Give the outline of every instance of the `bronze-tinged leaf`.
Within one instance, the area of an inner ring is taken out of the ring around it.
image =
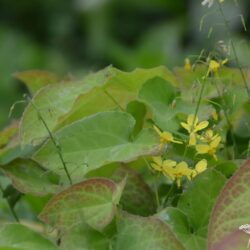
[[[70,187],[53,197],[48,203],[40,215],[41,220],[61,230],[68,230],[74,227],[79,226],[84,223],[86,223],[94,229],[100,231],[106,227],[112,220],[116,211],[116,207],[119,202],[125,184],[125,180],[118,184],[117,184],[111,180],[104,178],[93,178],[74,185]]]
[[[242,250],[247,248],[248,241],[250,236],[244,232],[239,230],[239,227],[250,222],[250,191],[249,187],[250,183],[250,160],[247,160],[235,173],[229,181],[227,182],[219,196],[216,203],[211,216],[210,221],[208,233],[208,250],[218,250],[222,249],[231,250]]]

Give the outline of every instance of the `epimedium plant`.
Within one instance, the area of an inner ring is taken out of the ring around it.
[[[249,190],[247,186],[250,169],[250,162],[245,160],[249,153],[248,139],[249,135],[247,124],[249,120],[248,99],[240,73],[233,68],[225,67],[225,63],[210,60],[207,65],[196,64],[192,66],[187,60],[185,66],[171,71],[163,66],[150,69],[137,69],[131,72],[124,72],[112,67],[90,74],[78,81],[61,80],[49,81],[51,73],[39,71],[19,72],[16,77],[25,83],[31,94],[21,120],[14,123],[1,132],[1,145],[0,158],[3,182],[1,189],[12,213],[17,218],[17,223],[1,222],[0,249],[133,249],[227,249],[234,244],[234,249],[245,249],[248,239],[248,235],[238,230],[239,226],[247,223],[250,217],[248,205]],[[34,214],[35,220],[28,226],[23,224],[21,214],[15,213],[15,205],[26,195],[50,197],[42,202],[41,209]],[[234,99],[234,106],[229,100]]]
[[[30,95],[25,97],[26,107],[21,119],[12,123],[0,133],[0,147],[1,191],[15,222],[2,219],[0,226],[0,249],[28,250],[33,249],[53,249],[132,250],[149,249],[172,250],[183,249],[187,250],[246,249],[249,239],[248,235],[241,231],[249,229],[247,224],[250,219],[249,204],[250,192],[248,188],[250,170],[249,151],[250,125],[248,72],[239,65],[235,68],[227,67],[228,59],[221,59],[215,54],[210,53],[206,56],[201,55],[192,65],[187,57],[184,66],[170,70],[163,66],[147,69],[137,69],[131,72],[123,72],[111,66],[97,72],[88,74],[81,80],[64,79],[50,72],[38,71],[28,71],[16,73],[16,78],[22,81],[29,89]],[[24,202],[25,198],[29,205],[40,204],[34,211],[28,224],[22,219],[23,214],[16,209],[16,205]],[[225,1],[205,1],[201,4],[210,8],[216,3],[227,25],[227,21],[221,6]],[[233,42],[231,46],[235,58],[238,63],[236,51]]]

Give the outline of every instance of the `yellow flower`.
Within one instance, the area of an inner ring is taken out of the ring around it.
[[[163,163],[162,158],[158,156],[159,157],[152,157],[153,161],[153,163],[151,163],[151,167],[155,170],[158,171],[162,171],[162,167]]]
[[[199,123],[198,124],[198,119],[197,115],[195,118],[195,115],[191,114],[192,115],[189,115],[187,119],[187,123],[181,122],[181,126],[184,128],[190,133],[194,132],[195,133],[205,128],[209,125],[209,122],[207,121],[203,121]]]
[[[161,133],[160,129],[155,126],[153,126],[155,130],[160,137],[160,149],[163,149],[165,144],[173,142],[173,143],[182,144],[182,142],[174,139],[173,135],[169,132],[166,131],[162,132]]]
[[[196,145],[196,149],[198,154],[208,154],[214,157],[215,160],[217,160],[216,151],[220,143],[221,139],[221,137],[219,136],[215,136],[213,140],[208,144],[204,144]]]
[[[189,168],[187,163],[183,161],[179,163],[176,166],[176,162],[169,160],[167,160],[163,162],[163,173],[168,176],[174,181],[176,181],[178,187],[182,186],[181,185],[181,179],[186,176],[189,180],[191,180],[192,170]]]
[[[207,130],[206,130],[204,134],[199,137],[199,139],[203,142],[210,143],[210,142],[215,140],[219,135],[217,134],[214,135],[214,134],[213,130],[209,129]]]
[[[185,60],[184,69],[188,71],[191,70],[192,67],[190,62],[189,58],[186,58]]]
[[[196,143],[196,137],[195,133],[205,128],[209,125],[209,122],[207,121],[203,121],[199,123],[198,121],[198,117],[192,114],[188,116],[187,121],[186,123],[182,122],[181,121],[181,126],[185,129],[187,130],[190,135],[189,141],[189,145],[195,145]]]
[[[195,169],[192,170],[192,178],[194,178],[194,177],[207,169],[207,161],[206,159],[202,159],[204,160],[200,160],[195,166]]]
[[[218,73],[218,71],[220,68],[222,66],[228,62],[228,61],[227,57],[226,59],[222,60],[224,61],[218,62],[214,60],[210,60],[208,68],[208,72],[210,73],[214,73],[214,74]]]

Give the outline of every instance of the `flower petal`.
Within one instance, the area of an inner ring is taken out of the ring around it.
[[[154,170],[158,171],[162,171],[162,167],[161,166],[154,163],[151,163],[151,166]]]
[[[192,146],[196,145],[196,137],[195,133],[191,133],[189,139],[189,145]]]
[[[213,148],[217,148],[219,146],[221,139],[221,137],[220,136],[216,137],[210,144],[210,147]]]
[[[198,173],[200,173],[206,170],[207,168],[207,161],[208,160],[204,159],[202,160],[201,160],[196,164],[195,169],[197,172]]]
[[[197,116],[195,117],[196,116],[192,114],[188,116],[187,121],[188,125],[190,125],[190,127],[194,126],[195,127],[197,125],[198,121],[198,117]]]
[[[201,145],[196,145],[196,150],[198,154],[204,154],[208,153],[208,152],[210,148],[208,145],[200,144]]]
[[[191,127],[186,123],[182,122],[180,123],[182,127],[188,131],[190,134]]]
[[[194,132],[200,131],[201,130],[205,128],[209,125],[209,122],[207,121],[203,121],[201,122],[196,126],[194,128]]]
[[[158,165],[162,165],[162,158],[159,156],[155,157],[152,157],[153,162]]]
[[[166,167],[172,167],[176,166],[177,163],[175,161],[171,160],[164,160],[162,166],[163,164],[163,168]]]

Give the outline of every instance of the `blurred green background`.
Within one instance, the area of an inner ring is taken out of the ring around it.
[[[201,0],[73,0],[69,1],[57,0],[0,0],[0,128],[4,126],[12,119],[19,116],[24,105],[18,105],[12,117],[8,119],[8,114],[11,106],[14,102],[22,99],[22,95],[26,90],[22,84],[13,77],[14,72],[32,69],[39,69],[52,71],[63,76],[70,74],[80,77],[88,72],[100,69],[111,64],[123,70],[131,70],[137,67],[152,67],[162,64],[171,68],[175,66],[182,65],[185,57],[198,54],[204,48],[208,50],[215,50],[217,41],[222,40],[226,43],[228,38],[220,16],[215,7],[210,9],[201,6]],[[245,66],[250,66],[249,31],[245,32],[242,26],[240,15],[244,15],[247,27],[250,21],[248,14],[250,5],[250,0],[241,0],[237,6],[236,0],[225,0],[223,7],[230,22],[233,37],[236,41],[241,63]],[[207,14],[206,18],[203,18],[203,28],[200,32],[200,19]],[[210,29],[211,36],[207,37]]]

